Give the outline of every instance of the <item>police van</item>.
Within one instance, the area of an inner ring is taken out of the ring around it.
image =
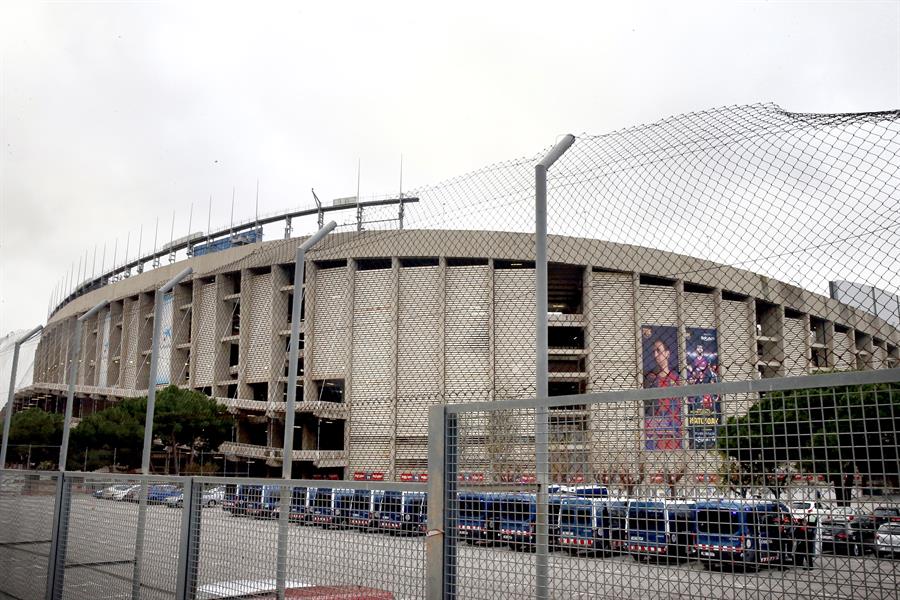
[[[634,500],[629,503],[627,515],[627,548],[632,557],[637,561],[650,559],[683,561],[694,554],[693,533],[695,518],[696,503],[691,500]]]
[[[792,562],[795,530],[789,507],[781,503],[765,500],[718,500],[697,503],[696,510],[695,541],[698,558],[706,568],[731,566],[752,567],[775,563]]]

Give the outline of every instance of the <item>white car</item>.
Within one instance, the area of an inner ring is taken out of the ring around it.
[[[883,524],[877,529],[875,539],[875,548],[876,554],[880,557],[890,557],[900,555],[900,523],[893,522]]]
[[[206,490],[202,494],[201,501],[201,505],[204,506],[210,507],[218,505],[222,503],[224,499],[225,490],[225,486],[217,486]]]
[[[200,503],[202,507],[212,507],[222,503],[224,499],[224,494],[225,490],[224,486],[217,486],[203,491]],[[179,508],[183,507],[183,491],[175,495],[165,498],[164,502],[168,507],[175,508]]]
[[[100,498],[119,501],[123,500],[126,494],[139,486],[131,484],[118,484],[106,488],[97,493],[96,496]]]
[[[821,517],[829,514],[833,514],[834,509],[818,501],[794,501],[790,503],[790,511],[793,518],[814,523],[818,521]]]
[[[823,509],[819,515],[819,519],[824,520],[824,519],[836,521],[852,521],[862,516],[864,514],[857,509],[850,507],[828,507]]]

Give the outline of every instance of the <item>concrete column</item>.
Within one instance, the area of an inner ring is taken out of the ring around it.
[[[344,371],[345,380],[344,395],[344,403],[349,406],[353,399],[353,351],[354,347],[353,340],[355,305],[355,284],[358,262],[354,259],[348,259],[348,321],[348,347]],[[352,423],[352,412],[348,407],[344,430],[344,440],[343,447],[349,459],[349,451]],[[348,468],[351,466],[348,459]]]
[[[196,374],[197,340],[193,333],[199,331],[200,320],[199,318],[201,302],[201,291],[203,287],[203,283],[199,281],[193,287],[191,295],[191,302],[192,306],[191,315],[191,347],[188,361],[189,363],[188,386],[193,389],[200,387],[196,384],[195,372]]]
[[[642,319],[640,277],[640,273],[633,273],[632,276],[634,317],[635,363],[637,366],[636,381],[636,388],[642,388],[643,384],[643,363],[641,323]]]
[[[686,356],[686,323],[684,311],[684,279],[677,279],[674,284],[676,295],[676,316],[677,338],[679,361],[678,363],[679,377],[683,377],[686,372],[686,367],[687,363]]]
[[[395,255],[392,259],[391,292],[392,303],[391,310],[391,329],[392,341],[391,364],[391,382],[390,395],[393,404],[391,412],[392,416],[391,459],[389,480],[396,480],[397,474],[397,437],[399,412],[398,379],[399,333],[399,278],[400,260]]]
[[[447,260],[445,256],[439,257],[439,288],[438,292],[441,312],[440,317],[439,330],[441,354],[439,366],[439,391],[441,402],[446,404],[446,333],[447,311],[447,295],[446,291],[447,273]]]
[[[488,316],[489,328],[489,359],[490,401],[496,400],[496,331],[496,325],[495,288],[495,269],[494,258],[488,260],[488,302],[489,312]]]
[[[748,361],[750,365],[753,379],[760,379],[761,375],[757,367],[758,360],[757,351],[756,311],[756,306],[755,299],[751,297],[745,300],[748,308]]]
[[[250,317],[251,303],[251,272],[247,269],[243,269],[239,272],[240,284],[240,296],[239,309],[241,313],[241,325],[239,335],[239,345],[238,374],[236,378],[238,382],[237,393],[237,398],[249,399],[253,397],[252,389],[246,379],[246,366],[249,358],[250,344]]]
[[[305,282],[294,282],[295,287],[303,284],[304,312],[304,321],[302,325],[302,330],[304,334],[304,364],[303,387],[303,400],[309,402],[317,399],[313,384],[312,375],[313,365],[315,360],[316,344],[314,337],[314,331],[316,300],[316,280],[318,269],[314,261],[307,260],[305,271]]]

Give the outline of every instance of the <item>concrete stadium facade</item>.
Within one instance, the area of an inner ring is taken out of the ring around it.
[[[299,477],[402,479],[421,477],[427,470],[427,408],[433,404],[529,397],[534,393],[534,236],[507,232],[408,230],[338,233],[309,254],[304,295],[294,474]],[[648,324],[677,331],[679,373],[686,369],[688,332],[697,328],[715,331],[721,381],[807,374],[822,370],[875,369],[900,365],[900,331],[873,315],[809,291],[744,270],[658,250],[588,239],[549,237],[550,395],[642,387],[645,370],[642,335]],[[157,381],[204,391],[237,415],[234,437],[219,449],[228,459],[251,463],[250,474],[280,473],[295,248],[302,239],[288,239],[235,248],[146,271],[76,297],[51,315],[36,353],[33,385],[18,391],[15,405],[62,410],[65,399],[68,343],[77,317],[104,299],[110,304],[85,324],[73,411],[76,419],[124,398],[147,393],[154,290],[188,265],[195,271],[167,297],[170,339],[161,361],[163,376]],[[558,437],[551,459],[557,480],[593,480],[623,468],[617,463],[646,449],[638,434],[641,407],[621,405],[570,411],[550,422],[552,427],[585,434]],[[491,477],[528,473],[528,462],[493,458],[487,441],[466,458],[466,470]],[[712,450],[655,454],[663,463],[678,455],[692,475],[716,471]],[[753,398],[723,398],[721,419],[745,411]],[[529,425],[502,424],[528,436]]]

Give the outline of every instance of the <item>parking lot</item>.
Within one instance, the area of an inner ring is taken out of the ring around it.
[[[709,572],[697,563],[661,564],[639,563],[624,555],[592,558],[555,553],[550,556],[551,598],[737,598],[778,596],[794,598],[896,598],[900,560],[822,555],[813,570],[770,568],[755,573]],[[289,530],[288,579],[318,585],[359,584],[393,592],[396,598],[424,597],[425,548],[423,538],[294,525]],[[96,499],[85,493],[73,494],[65,575],[65,598],[130,598],[138,508],[137,504]],[[235,517],[217,507],[202,510],[197,569],[199,598],[207,584],[275,578],[278,522]],[[17,598],[42,598],[53,503],[53,496],[23,496],[17,499],[14,524],[8,502],[0,513],[3,529],[0,571],[7,574],[6,592]],[[535,556],[501,547],[458,545],[458,597],[491,599],[531,596]],[[170,598],[174,592],[182,511],[157,505],[148,507],[142,579],[143,598]]]

